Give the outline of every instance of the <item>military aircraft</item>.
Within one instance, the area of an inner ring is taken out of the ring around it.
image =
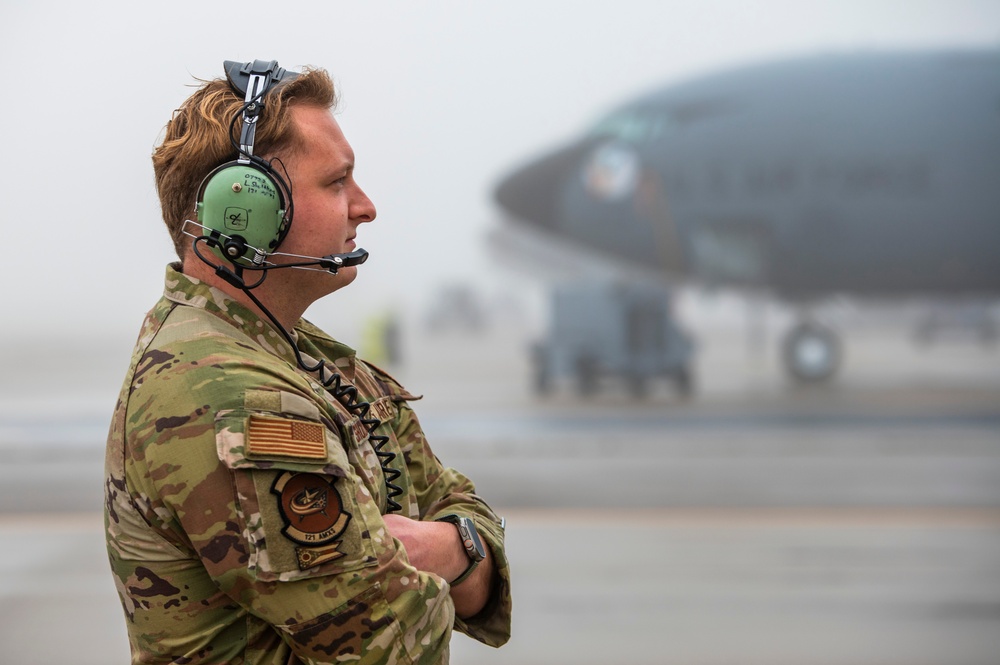
[[[659,275],[723,287],[763,288],[798,307],[801,319],[785,339],[783,358],[793,377],[808,381],[825,380],[835,372],[840,360],[838,335],[809,314],[810,307],[834,295],[886,298],[969,295],[993,297],[1000,292],[1000,50],[927,50],[921,51],[824,54],[746,66],[674,85],[640,96],[610,113],[582,137],[524,165],[503,178],[494,193],[509,229],[525,228]]]

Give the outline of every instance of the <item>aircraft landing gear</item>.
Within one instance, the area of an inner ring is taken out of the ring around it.
[[[823,382],[831,378],[839,368],[841,357],[839,338],[832,329],[811,320],[797,324],[786,336],[783,345],[783,358],[786,369],[795,380],[807,383]]]

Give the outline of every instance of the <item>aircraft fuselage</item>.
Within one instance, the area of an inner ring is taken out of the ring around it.
[[[560,238],[642,266],[719,285],[765,286],[792,300],[837,293],[888,296],[943,293],[1000,293],[1000,52],[916,52],[825,56],[757,66],[696,80],[639,98],[609,115],[584,138],[513,173],[497,188],[497,200],[513,217]]]

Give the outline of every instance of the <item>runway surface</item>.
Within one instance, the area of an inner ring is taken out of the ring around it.
[[[863,329],[847,340],[847,364],[835,385],[806,391],[788,385],[778,369],[774,353],[751,349],[737,331],[709,330],[700,336],[696,397],[683,401],[665,384],[639,403],[614,386],[586,403],[562,392],[540,401],[529,392],[524,332],[501,330],[477,338],[456,334],[410,340],[406,364],[392,370],[413,390],[428,396],[416,405],[438,456],[475,478],[480,490],[508,519],[508,547],[514,575],[514,638],[508,646],[494,651],[459,635],[453,642],[453,663],[600,663],[997,665],[1000,645],[1000,350],[962,341],[925,349],[901,342],[898,330]],[[106,367],[108,354],[63,367],[58,384],[4,383],[0,413],[0,539],[0,639],[7,663],[127,663],[124,622],[107,568],[100,518],[101,445],[122,366]],[[46,390],[48,404],[31,397],[33,389]]]

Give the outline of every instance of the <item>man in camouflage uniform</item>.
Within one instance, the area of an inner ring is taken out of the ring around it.
[[[105,518],[109,559],[125,612],[134,663],[446,663],[453,628],[495,647],[509,639],[511,602],[502,523],[462,474],[441,464],[430,449],[410,404],[415,398],[388,375],[300,317],[311,302],[353,281],[357,268],[343,268],[335,274],[306,270],[274,270],[254,293],[291,336],[283,335],[258,304],[194,253],[185,231],[201,177],[231,157],[226,126],[241,101],[223,78],[203,85],[175,114],[153,158],[163,213],[182,261],[167,267],[164,295],[145,319],[113,418],[106,455]],[[258,123],[258,153],[280,158],[294,187],[295,216],[282,247],[291,253],[316,257],[352,250],[359,225],[374,220],[375,208],[353,178],[354,155],[333,116],[333,86],[324,70],[308,70],[270,94],[268,110]],[[287,340],[291,338],[308,366],[324,360],[368,407],[351,409],[299,361]],[[450,514],[472,518],[485,546],[485,559],[473,568],[454,524],[436,520]],[[388,514],[387,473],[399,472],[398,514]],[[396,456],[387,463],[376,448]]]

